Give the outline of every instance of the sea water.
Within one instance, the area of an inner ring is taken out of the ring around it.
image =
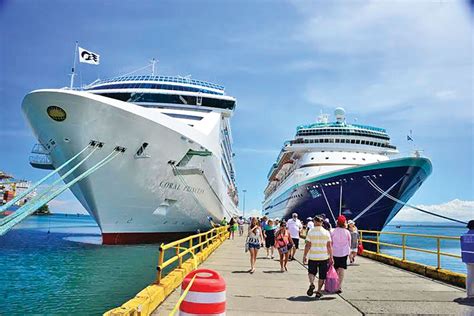
[[[158,257],[158,244],[150,245],[101,245],[100,231],[92,218],[88,216],[52,215],[48,216],[32,216],[4,236],[0,236],[0,262],[2,269],[0,276],[0,315],[21,314],[56,314],[97,315],[122,304],[155,280]]]
[[[158,244],[148,245],[101,245],[100,231],[90,216],[67,216],[59,214],[47,216],[32,216],[4,236],[0,236],[0,262],[2,269],[0,276],[0,315],[19,314],[46,314],[89,315],[100,314],[122,304],[155,280],[158,255]],[[385,230],[390,231],[454,236],[458,236],[467,230],[461,227],[418,226],[414,222],[410,225],[403,224],[400,228],[393,225],[387,226]],[[407,259],[436,266],[436,255],[407,251]],[[465,274],[465,268],[460,259],[450,258],[442,258],[442,267]],[[436,249],[436,242],[422,239],[408,239],[408,244],[415,247]],[[459,241],[442,243],[443,251],[458,254],[460,253]],[[400,250],[382,246],[383,253],[401,256]],[[389,235],[382,237],[383,242],[400,243],[402,239]]]

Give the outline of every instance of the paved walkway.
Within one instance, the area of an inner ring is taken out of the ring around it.
[[[227,315],[344,315],[419,314],[474,315],[474,301],[464,301],[465,292],[461,289],[365,258],[358,257],[356,265],[348,267],[343,286],[343,293],[339,295],[333,294],[324,295],[320,300],[305,295],[308,285],[306,267],[301,264],[303,250],[298,251],[299,260],[288,263],[289,272],[281,273],[278,261],[265,258],[265,250],[260,250],[257,262],[257,271],[252,275],[246,272],[249,268],[249,255],[244,252],[244,238],[236,236],[236,239],[227,241],[217,249],[201,267],[210,268],[219,272],[227,282]],[[154,315],[168,315],[178,300],[180,293],[179,288],[155,311]]]

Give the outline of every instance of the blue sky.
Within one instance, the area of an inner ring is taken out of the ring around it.
[[[246,210],[260,209],[268,170],[275,159],[284,141],[294,137],[296,125],[314,122],[321,110],[331,113],[336,106],[344,106],[349,120],[386,128],[403,155],[409,154],[414,147],[421,149],[433,161],[433,174],[414,197],[411,203],[427,205],[443,205],[453,200],[474,201],[474,145],[473,64],[473,15],[466,2],[444,1],[335,1],[139,1],[0,1],[0,96],[1,100],[0,125],[0,169],[21,178],[38,179],[45,173],[28,166],[28,155],[35,141],[21,113],[20,107],[23,96],[33,89],[68,86],[75,42],[101,55],[101,66],[80,65],[77,81],[84,83],[129,72],[146,65],[152,57],[159,59],[158,73],[168,75],[190,75],[194,78],[224,84],[228,93],[238,98],[238,106],[232,121],[238,185],[240,190],[246,189]],[[66,193],[52,204],[56,210],[81,210],[71,193]],[[409,130],[413,131],[414,144],[407,143],[406,136]]]

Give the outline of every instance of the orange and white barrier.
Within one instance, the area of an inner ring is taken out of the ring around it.
[[[209,269],[199,269],[191,272],[186,276],[182,284],[182,292],[183,292],[196,274],[196,277],[183,301],[180,306],[180,316],[203,315],[207,315],[218,316],[225,315],[226,305],[226,285],[225,281],[216,271]]]

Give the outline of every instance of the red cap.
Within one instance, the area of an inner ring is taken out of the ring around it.
[[[339,215],[337,219],[337,223],[340,224],[344,224],[346,221],[346,219],[344,215]]]

